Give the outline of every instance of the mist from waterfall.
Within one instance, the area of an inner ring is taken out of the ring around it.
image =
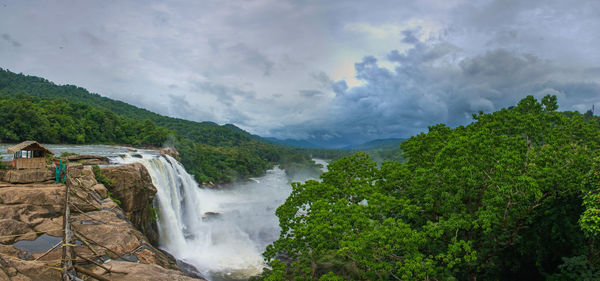
[[[143,159],[128,156],[115,160],[123,164],[139,162],[147,168],[157,189],[155,205],[159,215],[158,224],[160,237],[159,246],[173,255],[178,259],[194,266],[202,276],[210,280],[244,280],[261,273],[265,265],[262,254],[266,246],[278,238],[280,230],[275,212],[276,208],[284,202],[291,192],[291,187],[284,171],[276,167],[261,177],[223,189],[198,188],[198,185],[177,160],[169,156],[155,156],[143,155]]]

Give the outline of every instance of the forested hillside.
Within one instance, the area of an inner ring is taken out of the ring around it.
[[[170,129],[187,138],[210,145],[230,145],[234,139],[239,139],[245,141],[250,139],[249,134],[241,130],[232,130],[232,125],[220,126],[211,122],[197,122],[164,116],[155,113],[126,103],[108,98],[89,92],[83,88],[71,85],[57,85],[43,78],[14,73],[7,70],[0,69],[0,95],[15,97],[25,95],[47,99],[64,99],[70,102],[81,103],[89,105],[96,108],[107,110],[117,115],[137,120],[151,120],[156,124]]]
[[[50,100],[37,98],[25,95],[14,97],[0,95],[0,119],[3,123],[0,127],[0,142],[15,143],[26,139],[35,140],[46,143],[117,143],[160,147],[173,132],[150,121],[139,121],[117,115],[107,110],[90,106],[82,103],[69,102],[64,99]]]
[[[124,144],[136,146],[149,146],[160,147],[167,143],[174,145],[180,151],[181,161],[199,182],[227,182],[261,174],[276,163],[282,164],[284,168],[290,166],[299,166],[305,169],[318,170],[313,164],[308,155],[263,141],[232,125],[220,126],[211,122],[196,122],[163,116],[122,102],[103,97],[89,92],[83,88],[70,85],[57,85],[42,78],[14,73],[0,68],[0,117],[2,121],[0,128],[0,142],[16,142],[32,139],[47,143],[85,143]]]
[[[574,112],[558,112],[556,96],[546,96],[540,102],[531,97],[521,100],[517,106],[489,114],[474,114],[475,123],[452,129],[442,124],[430,127],[428,132],[413,137],[401,144],[407,163],[386,162],[380,167],[363,153],[343,158],[331,164],[328,172],[322,175],[323,182],[294,183],[292,194],[276,212],[282,229],[280,237],[264,252],[273,269],[262,274],[265,280],[600,280],[600,185],[600,132],[597,119],[589,114],[584,115]]]
[[[393,161],[404,162],[405,160],[402,154],[402,150],[399,143],[395,144],[387,144],[379,146],[378,145],[361,147],[360,148],[344,149],[315,148],[297,147],[290,147],[290,149],[305,154],[309,154],[316,158],[336,160],[346,156],[349,156],[358,152],[364,152],[370,156],[372,160],[381,163],[384,161]]]

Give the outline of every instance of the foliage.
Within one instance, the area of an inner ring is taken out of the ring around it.
[[[564,263],[559,266],[559,272],[549,277],[549,281],[587,281],[600,280],[600,267],[591,263],[586,255],[577,256],[570,258],[563,258]]]
[[[149,214],[150,220],[149,218],[150,223],[156,222],[159,218],[159,215],[157,209],[153,207],[152,206],[149,210]]]
[[[54,154],[50,153],[47,153],[45,156],[46,163],[47,165],[51,165],[54,161],[55,157],[54,159]]]
[[[8,166],[3,163],[2,161],[2,157],[0,154],[0,170],[3,170],[8,169]]]
[[[539,101],[527,96],[514,107],[489,114],[477,113],[472,124],[451,129],[443,125],[431,126],[428,132],[413,137],[401,145],[407,163],[385,162],[379,167],[367,154],[360,153],[341,159],[329,165],[329,172],[322,174],[322,182],[294,183],[291,195],[276,211],[282,230],[279,239],[267,248],[265,255],[270,262],[286,261],[282,276],[295,280],[318,280],[322,278],[341,278],[349,280],[542,280],[573,268],[591,276],[597,264],[591,257],[589,235],[596,235],[596,200],[589,204],[589,190],[599,190],[584,182],[599,183],[591,171],[600,148],[600,132],[597,122],[586,120],[582,115],[557,112],[557,99],[549,96]],[[585,262],[573,257],[585,255]],[[270,272],[281,274],[279,269]],[[263,278],[271,277],[268,271]]]
[[[113,180],[110,179],[103,174],[99,166],[97,165],[93,165],[92,167],[95,177],[97,181],[98,182],[102,184],[107,188],[111,188],[113,184]]]
[[[84,104],[71,102],[64,100],[46,100],[23,95],[15,98],[0,96],[0,119],[4,121],[0,129],[0,139],[9,142],[17,142],[34,139],[46,143],[118,143],[138,145],[161,146],[171,132],[165,128],[159,127],[149,120],[142,122],[118,116],[111,112]]]
[[[588,238],[593,239],[600,239],[600,158],[596,157],[593,165],[585,179],[583,187],[584,197],[583,203],[585,210],[581,216],[580,223],[581,227]]]
[[[110,179],[103,174],[99,166],[97,165],[93,165],[92,168],[94,174],[97,181],[98,182],[102,184],[108,189],[110,189],[114,183],[112,179]],[[111,200],[119,205],[121,205],[121,201],[113,197],[111,192],[109,191],[108,190],[107,195]]]
[[[313,157],[323,159],[337,160],[338,159],[355,154],[358,151],[342,149],[338,149],[316,148],[295,148],[289,147],[292,149],[301,153],[309,154]]]
[[[583,252],[586,254],[563,259],[564,263],[559,266],[560,272],[551,276],[551,280],[600,280],[600,249],[598,249],[597,243],[600,237],[600,157],[595,157],[594,161],[588,173],[583,182],[583,205],[584,209],[579,220],[579,224],[587,240],[587,249]]]
[[[108,191],[108,194],[107,194],[110,199],[114,202],[119,205],[121,205],[121,201],[117,199],[112,196],[112,192]]]
[[[322,173],[321,169],[323,165],[315,164],[308,154],[299,153],[295,152],[290,152],[288,153],[281,153],[281,156],[278,162],[281,168],[285,169],[287,175],[290,179],[301,178],[303,179],[307,176],[311,176],[318,177]]]
[[[323,159],[335,160],[352,155],[358,152],[365,152],[374,160],[381,164],[384,161],[393,161],[402,162],[406,161],[403,156],[402,150],[399,146],[395,146],[385,145],[387,146],[375,147],[369,147],[354,149],[336,149],[314,148],[290,148],[293,150],[301,153],[310,155],[313,157]]]
[[[78,153],[66,152],[62,152],[60,155],[61,158],[64,157],[76,155],[80,155]]]
[[[196,179],[201,183],[216,182],[228,182],[262,174],[276,163],[280,163],[283,169],[289,168],[292,163],[308,169],[315,166],[314,162],[310,159],[308,155],[296,152],[277,146],[261,142],[251,141],[238,143],[233,147],[225,146],[221,147],[208,145],[204,143],[195,142],[183,139],[176,147],[181,154],[181,161],[188,171],[195,175]]]

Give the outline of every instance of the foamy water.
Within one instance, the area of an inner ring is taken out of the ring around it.
[[[220,190],[199,188],[193,177],[186,172],[182,165],[170,156],[160,157],[145,155],[142,159],[133,157],[115,158],[120,163],[142,163],[148,170],[157,189],[156,205],[159,215],[160,247],[172,254],[177,258],[196,267],[203,276],[210,280],[244,280],[261,273],[265,265],[262,254],[267,246],[278,238],[280,231],[275,211],[291,193],[291,187],[284,171],[276,167],[268,172],[262,177],[255,178],[251,181]]]

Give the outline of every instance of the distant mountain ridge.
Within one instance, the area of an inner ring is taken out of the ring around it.
[[[214,137],[220,135],[229,137],[233,134],[239,134],[238,139],[239,137],[250,139],[250,134],[231,124],[221,126],[215,123],[206,121],[199,122],[165,116],[153,112],[124,102],[101,96],[95,93],[91,93],[84,88],[72,85],[58,85],[46,79],[39,77],[19,74],[0,68],[0,93],[4,95],[15,97],[21,94],[25,94],[36,97],[50,99],[64,99],[70,102],[80,102],[91,106],[108,110],[116,114],[129,118],[140,120],[148,119],[154,122],[158,125],[171,129],[184,136],[194,138],[198,141],[200,141],[213,145],[217,144]],[[198,132],[204,130],[216,130],[220,133],[209,137]]]
[[[398,147],[401,143],[407,140],[408,139],[402,138],[388,138],[384,139],[377,139],[370,141],[357,145],[344,147],[344,149],[358,150],[381,149],[394,149]]]
[[[333,147],[334,149],[351,150],[361,150],[384,149],[396,149],[402,142],[406,140],[405,138],[388,138],[384,139],[377,139],[355,145],[348,145],[340,147]],[[265,137],[264,139],[274,143],[289,146],[304,148],[332,149],[331,145],[324,145],[316,142],[312,142],[308,140],[288,139],[281,139],[270,137]]]
[[[272,137],[264,137],[264,139],[273,143],[279,144],[281,145],[297,147],[306,148],[327,148],[323,146],[306,140],[286,139],[280,139]]]

